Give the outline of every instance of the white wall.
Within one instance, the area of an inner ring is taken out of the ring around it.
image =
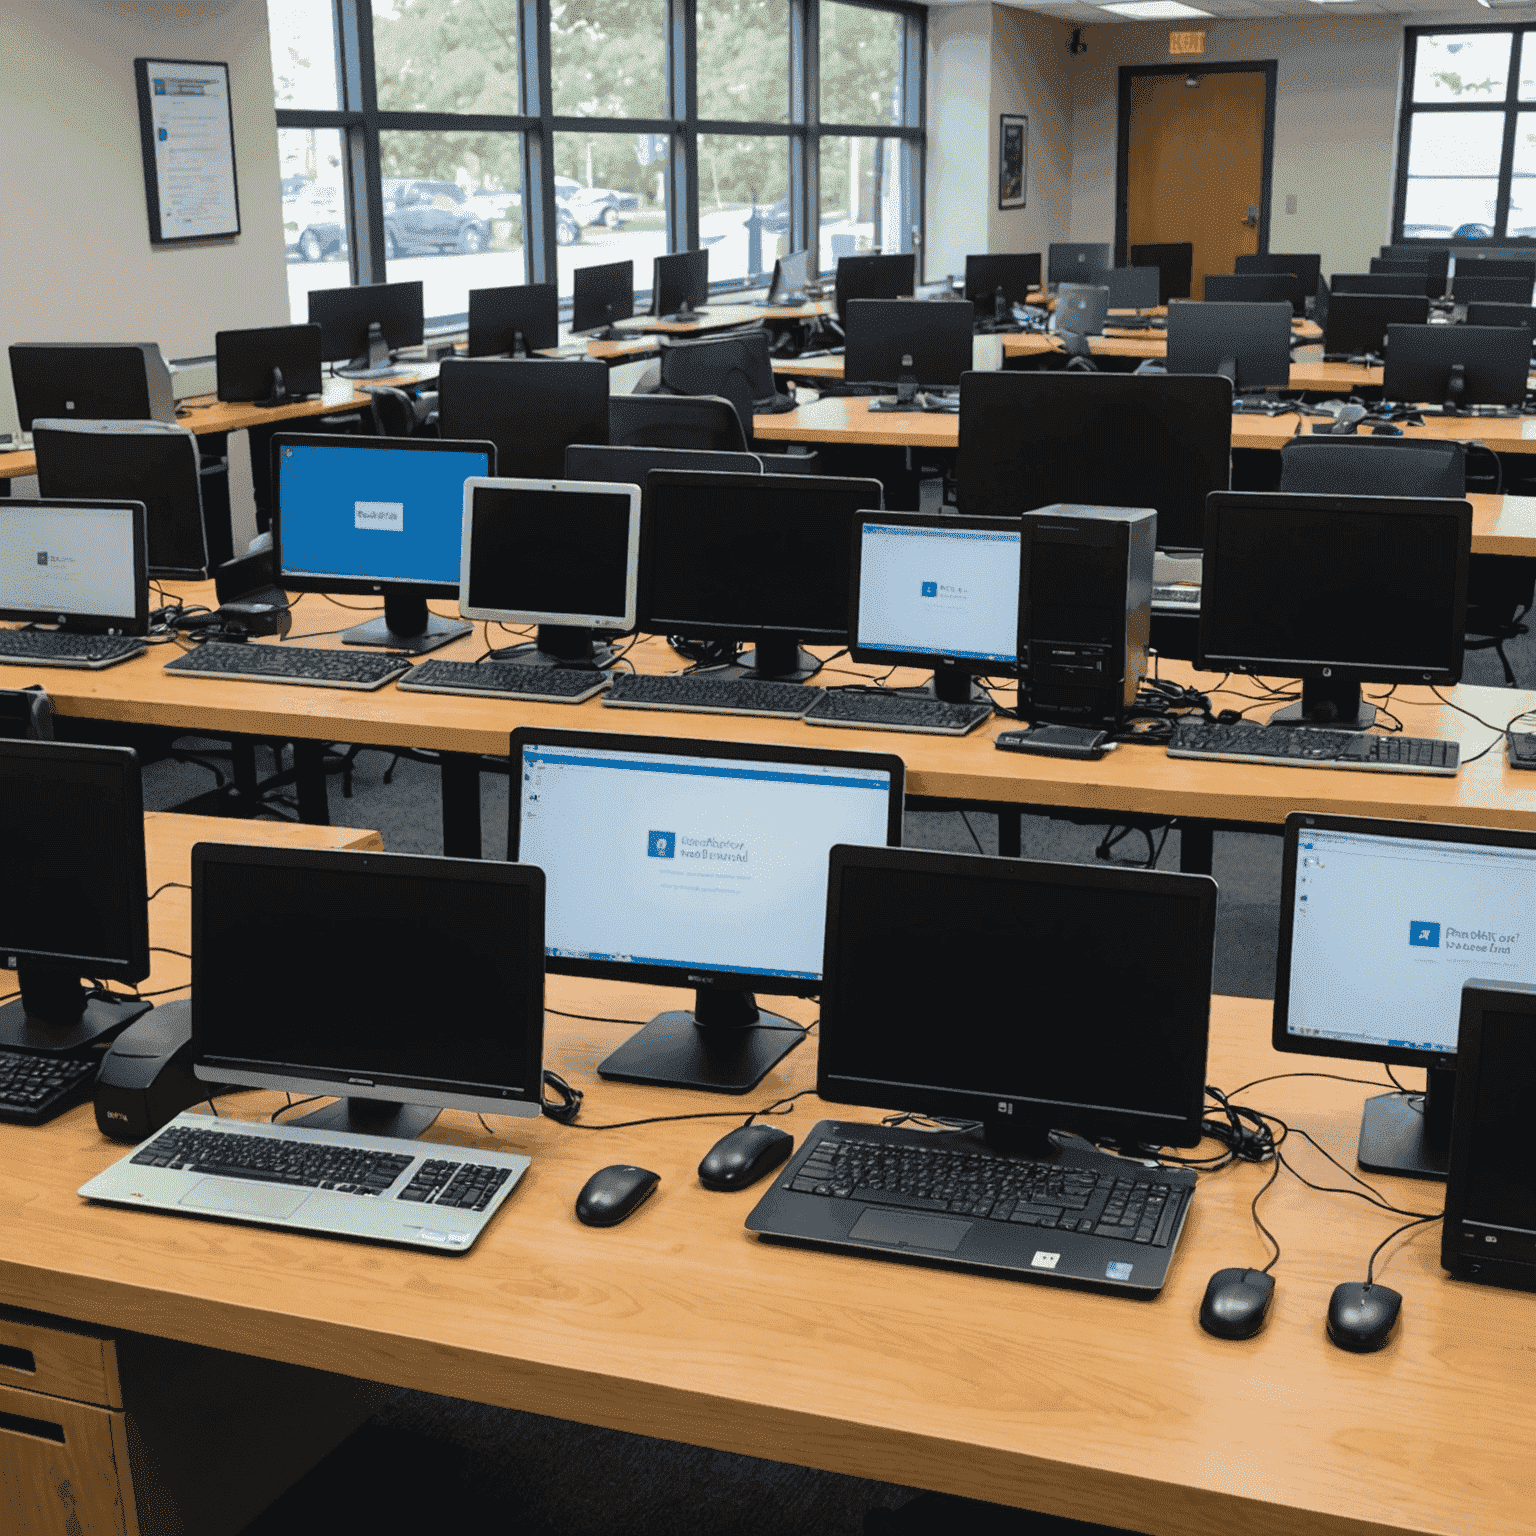
[[[930,7],[928,29],[928,79],[924,278],[932,282],[949,273],[963,272],[965,255],[988,250],[989,208],[996,202],[995,170],[987,180],[997,149],[988,147],[995,130],[989,124],[991,105],[992,6],[988,3]]]

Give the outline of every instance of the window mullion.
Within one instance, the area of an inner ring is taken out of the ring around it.
[[[382,168],[379,135],[371,7],[363,0],[336,0],[337,42],[345,109],[362,114],[361,122],[345,129],[345,171],[351,276],[354,284],[370,284],[386,280],[382,194]]]
[[[523,184],[521,193],[524,218],[523,236],[527,282],[558,282],[557,210],[554,180],[554,141],[549,0],[520,0],[519,29],[520,109],[525,116],[538,119],[537,126],[526,129],[522,141]]]

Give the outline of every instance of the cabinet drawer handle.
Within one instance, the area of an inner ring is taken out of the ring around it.
[[[35,1357],[31,1351],[16,1346],[0,1344],[0,1367],[7,1368],[32,1374],[36,1373]]]
[[[8,1431],[54,1442],[61,1445],[65,1444],[65,1433],[62,1425],[38,1419],[0,1412],[0,1431]]]

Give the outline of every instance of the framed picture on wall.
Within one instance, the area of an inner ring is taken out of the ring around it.
[[[1000,118],[999,141],[999,174],[998,205],[1000,209],[1018,209],[1026,207],[1028,116],[1001,114]]]

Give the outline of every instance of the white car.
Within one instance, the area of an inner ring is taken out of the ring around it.
[[[637,211],[640,205],[638,194],[602,188],[589,188],[570,178],[556,176],[555,181],[556,198],[569,210],[579,226],[602,224],[609,229],[620,227],[624,214]]]

